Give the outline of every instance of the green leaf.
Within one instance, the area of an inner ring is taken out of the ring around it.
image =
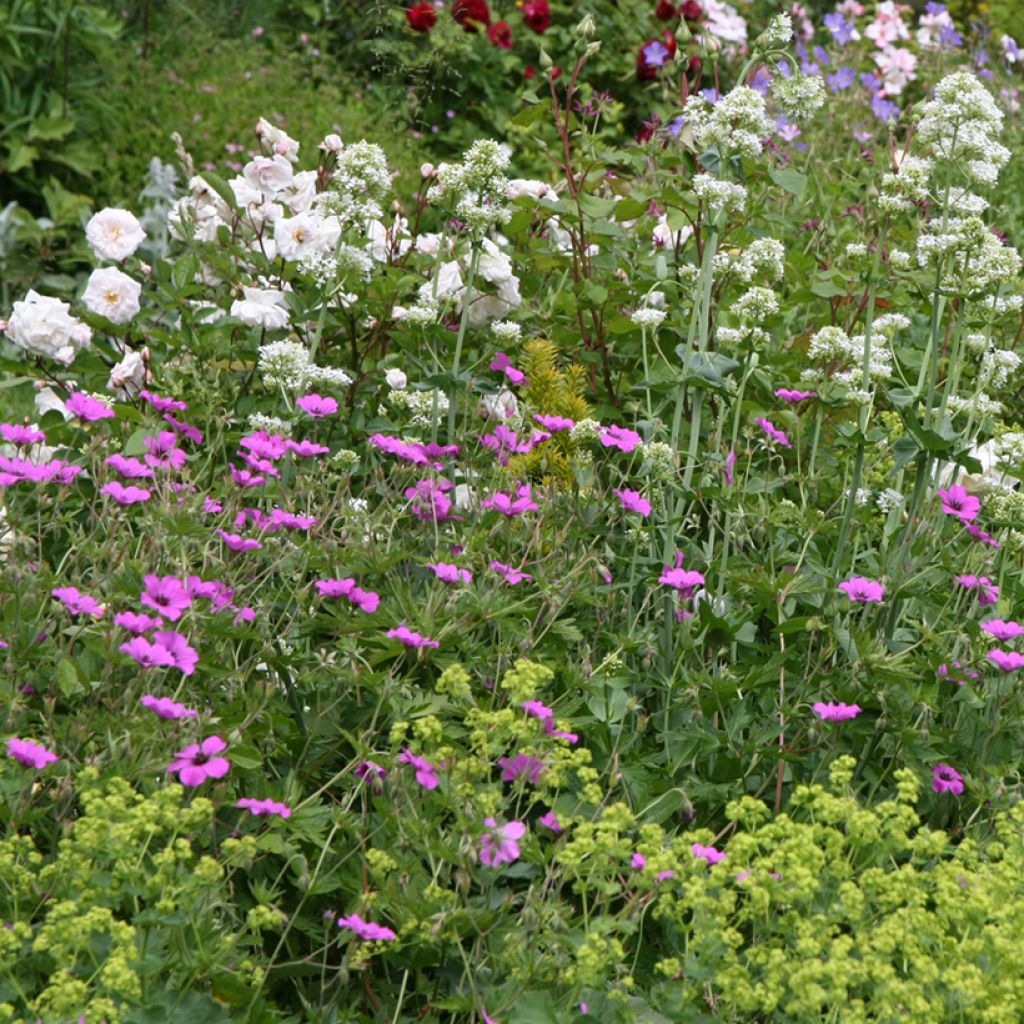
[[[58,687],[63,695],[67,698],[77,694],[81,694],[85,692],[78,676],[77,668],[73,660],[65,657],[57,665],[56,674]]]
[[[718,352],[694,352],[686,359],[685,345],[680,344],[674,350],[683,362],[683,369],[690,380],[702,382],[716,388],[721,388],[724,384],[725,379],[739,369],[740,363]]]
[[[796,195],[802,195],[806,191],[808,179],[804,174],[792,168],[770,170],[770,176],[773,181],[787,192]]]
[[[24,142],[16,142],[9,147],[6,163],[6,172],[13,173],[31,166],[38,156],[38,150]]]
[[[510,120],[511,124],[519,126],[530,127],[542,120],[548,115],[551,101],[545,100],[544,101],[527,106],[514,115]]]
[[[74,130],[74,123],[71,119],[54,116],[34,118],[28,134],[28,140],[49,141],[56,141],[64,138]]]

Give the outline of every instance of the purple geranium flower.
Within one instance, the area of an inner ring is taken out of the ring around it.
[[[175,720],[183,718],[197,718],[198,712],[172,700],[166,697],[157,698],[149,693],[140,698],[140,703],[159,717],[168,720]]]
[[[504,863],[512,863],[520,857],[520,847],[518,841],[526,833],[526,825],[520,821],[511,821],[500,826],[493,817],[486,817],[483,823],[490,830],[481,837],[480,862],[489,867],[497,867]]]
[[[353,931],[357,937],[365,941],[393,941],[398,937],[394,931],[384,926],[364,920],[360,915],[354,913],[346,917],[338,917],[337,926]]]
[[[172,774],[176,773],[181,784],[187,787],[197,787],[209,778],[218,779],[227,774],[230,769],[229,759],[219,756],[227,747],[225,741],[217,735],[208,737],[198,744],[191,744],[175,756],[175,760],[168,766],[167,771]]]
[[[881,583],[864,577],[854,576],[840,583],[838,589],[844,592],[851,601],[867,603],[882,603],[884,596],[884,588]]]
[[[946,764],[936,764],[933,769],[932,789],[937,793],[951,792],[956,795],[961,794],[965,788],[962,776],[952,767]]]
[[[41,771],[49,764],[59,760],[58,756],[34,741],[12,737],[8,740],[6,749],[7,755],[17,760],[24,765]]]

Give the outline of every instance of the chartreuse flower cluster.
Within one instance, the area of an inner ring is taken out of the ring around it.
[[[183,788],[173,783],[145,797],[122,778],[100,781],[98,771],[87,767],[76,776],[81,810],[52,860],[44,858],[29,837],[15,834],[0,842],[0,915],[7,926],[0,930],[0,987],[8,996],[0,1005],[0,1020],[81,1020],[89,1024],[120,1024],[128,1011],[152,998],[175,1001],[174,985],[231,974],[242,982],[259,977],[247,949],[255,932],[268,925],[269,908],[253,907],[247,924],[236,920],[223,862],[199,851],[198,836],[209,833],[213,814],[212,802],[201,796],[183,804]],[[147,950],[159,951],[157,959],[146,959]],[[251,846],[252,839],[225,842]],[[165,996],[158,993],[166,984],[172,987]]]

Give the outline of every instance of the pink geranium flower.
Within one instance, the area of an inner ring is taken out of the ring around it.
[[[17,446],[24,446],[46,442],[46,436],[43,431],[22,424],[0,423],[0,435],[6,441]]]
[[[159,614],[170,621],[174,622],[181,618],[182,614],[191,606],[192,598],[185,584],[175,576],[158,576],[154,574],[149,574],[144,577],[145,588],[140,597],[141,603],[155,610]]]
[[[117,453],[106,458],[104,463],[110,466],[122,477],[128,479],[155,478],[155,471],[138,459]]]
[[[366,591],[356,585],[356,581],[350,577],[342,579],[331,579],[316,581],[315,585],[322,597],[344,597],[361,610],[367,613],[373,613],[379,608],[380,598],[376,592]]]
[[[183,718],[197,718],[198,712],[172,700],[166,697],[157,698],[149,693],[140,698],[140,703],[159,717],[168,720],[175,720]]]
[[[442,562],[432,562],[427,565],[435,574],[438,579],[444,582],[452,584],[463,583],[468,584],[472,582],[472,571],[461,568],[454,564]]]
[[[489,567],[501,575],[507,584],[514,586],[521,582],[534,579],[532,575],[495,560],[492,560]]]
[[[141,666],[146,668],[155,667],[174,667],[175,659],[169,650],[160,643],[152,642],[141,636],[136,636],[131,640],[119,645],[119,650],[133,658]]]
[[[570,418],[554,415],[535,414],[533,418],[537,422],[549,432],[554,433],[571,429],[575,426],[575,422]]]
[[[735,481],[733,471],[737,457],[734,450],[730,450],[724,462],[723,469],[723,473],[727,486],[733,486]]]
[[[34,741],[11,737],[8,741],[6,751],[8,756],[18,760],[21,764],[41,771],[49,764],[59,760],[58,756]]]
[[[497,867],[504,863],[512,863],[520,857],[521,852],[518,840],[522,838],[526,832],[526,825],[520,821],[511,821],[500,826],[493,817],[486,817],[483,823],[490,830],[481,837],[480,862],[489,867]]]
[[[637,513],[643,517],[648,517],[652,510],[651,502],[642,496],[638,491],[627,489],[613,489],[613,493],[619,498],[621,506],[625,511]]]
[[[983,607],[997,603],[1000,592],[998,585],[993,584],[988,577],[966,574],[956,576],[954,580],[966,589],[976,591],[978,604]]]
[[[411,510],[414,516],[424,522],[432,521],[439,522],[454,518],[451,514],[452,502],[445,494],[455,486],[450,482],[442,479],[434,481],[428,478],[418,480],[416,485],[405,490],[404,495],[411,503]]]
[[[74,392],[65,403],[67,409],[82,420],[92,422],[116,417],[114,411],[105,403],[89,396],[82,392]]]
[[[101,493],[111,498],[119,504],[126,506],[148,501],[153,494],[150,490],[130,485],[126,486],[115,480],[104,485],[99,489]]]
[[[518,754],[512,758],[506,757],[499,758],[497,763],[502,769],[502,782],[510,782],[525,779],[536,785],[544,770],[544,763],[532,755]]]
[[[175,760],[168,766],[167,771],[172,774],[176,773],[181,784],[187,787],[197,787],[209,778],[218,779],[227,774],[230,769],[229,759],[219,756],[228,746],[221,737],[214,735],[208,737],[198,744],[191,744],[175,756]]]
[[[980,499],[969,494],[963,486],[954,485],[946,489],[939,489],[937,493],[941,500],[943,513],[955,516],[966,523],[976,519],[980,511],[981,503]]]
[[[435,789],[439,784],[437,773],[437,768],[424,758],[415,754],[408,748],[404,748],[398,759],[400,763],[408,764],[414,767],[416,780],[420,785],[429,790]]]
[[[401,625],[387,632],[387,638],[396,639],[406,646],[412,648],[419,648],[423,647],[432,648],[439,648],[439,642],[409,629],[405,624]]]
[[[364,780],[379,795],[382,791],[382,781],[388,776],[388,771],[380,765],[371,760],[363,760],[356,768],[354,773],[358,777]]]
[[[964,525],[969,535],[987,545],[998,550],[1001,546],[995,537],[983,530],[973,523],[965,522]]]
[[[140,397],[155,409],[161,413],[186,410],[189,406],[186,402],[164,397],[143,389],[140,393]]]
[[[218,529],[217,533],[230,550],[237,552],[245,552],[262,549],[262,543],[252,538],[245,538],[238,534],[228,532],[222,529]]]
[[[951,766],[944,764],[936,764],[933,769],[932,789],[937,793],[951,792],[956,795],[962,794],[964,787],[963,777]]]
[[[158,631],[153,636],[154,642],[164,648],[171,656],[174,667],[178,668],[185,676],[192,676],[199,659],[198,652],[190,646],[186,637],[179,633],[172,631]]]
[[[164,625],[162,620],[154,618],[145,614],[126,611],[117,614],[114,619],[115,624],[133,634],[141,634]]]
[[[312,417],[319,418],[335,414],[338,410],[338,403],[334,398],[322,396],[316,393],[301,397],[296,400],[296,406]]]
[[[1024,667],[1024,655],[1013,651],[1006,651],[999,649],[993,649],[987,653],[986,657],[1005,672],[1009,672],[1018,670]]]
[[[881,583],[864,577],[854,576],[840,583],[838,589],[846,594],[851,601],[866,603],[881,603],[884,598],[884,588]]]
[[[664,566],[658,583],[677,589],[684,599],[691,597],[695,590],[705,583],[705,578],[701,572],[683,570],[682,565],[684,558],[683,552],[677,550],[675,566]]]
[[[600,442],[605,447],[616,447],[627,453],[631,452],[642,443],[641,435],[632,430],[613,424],[602,430],[600,434]]]
[[[725,860],[726,854],[711,846],[705,846],[695,842],[691,847],[692,854],[696,857],[705,860],[708,865],[713,865]]]
[[[503,492],[498,492],[481,502],[481,508],[492,508],[508,517],[512,517],[520,515],[527,511],[537,510],[539,506],[532,500],[531,485],[522,485],[517,489],[516,497]]]
[[[199,445],[203,444],[203,434],[196,428],[185,422],[178,420],[168,412],[164,414],[163,418],[173,429],[173,431],[193,443]]]
[[[812,706],[813,710],[822,720],[839,721],[855,718],[862,710],[858,705],[847,705],[843,702],[837,703],[831,703],[817,702]]]
[[[550,811],[538,819],[539,824],[557,834],[561,834],[564,829],[554,811]]]
[[[51,595],[61,601],[72,616],[89,615],[97,619],[102,618],[105,612],[105,607],[89,595],[81,593],[76,587],[61,587],[52,589]]]
[[[306,439],[298,442],[289,439],[286,443],[288,450],[298,456],[308,458],[330,453],[330,448]]]
[[[774,393],[775,397],[780,398],[790,403],[798,403],[813,397],[817,397],[817,393],[813,391],[805,391],[783,388],[779,388]]]
[[[754,422],[759,425],[771,440],[787,448],[793,448],[785,432],[777,428],[767,418],[757,418]]]
[[[247,810],[254,815],[275,815],[286,819],[291,816],[292,810],[286,804],[269,799],[260,800],[252,798],[242,798],[237,801],[236,807]]]
[[[1000,641],[1008,641],[1024,635],[1024,625],[1016,622],[993,619],[981,623],[981,629]]]
[[[503,372],[512,384],[521,384],[526,379],[524,373],[512,366],[510,359],[505,353],[499,352],[489,365],[490,369],[496,371]]]
[[[530,716],[545,722],[552,720],[554,714],[553,709],[547,706],[540,701],[535,700],[521,702],[520,707]]]
[[[347,917],[338,917],[337,926],[353,931],[357,937],[365,941],[393,941],[398,937],[394,931],[384,926],[371,922],[366,921],[357,914],[353,913]]]
[[[145,437],[143,442],[147,453],[144,457],[145,464],[155,469],[163,469],[180,470],[187,462],[187,453],[177,445],[177,437],[172,431],[162,431],[156,437],[152,436]]]

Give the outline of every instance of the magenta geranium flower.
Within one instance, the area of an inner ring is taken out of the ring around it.
[[[946,764],[936,764],[933,769],[932,789],[937,793],[951,792],[956,795],[962,794],[964,787],[963,778],[957,770]]]
[[[51,590],[51,595],[62,602],[70,614],[75,616],[84,615],[89,615],[95,618],[102,618],[105,612],[105,606],[89,595],[81,593],[76,587],[62,587]]]
[[[407,647],[416,648],[426,647],[429,648],[439,648],[439,642],[409,629],[404,623],[399,626],[388,631],[386,635],[389,638],[398,640]]]
[[[516,585],[521,582],[534,579],[532,575],[514,568],[508,564],[502,563],[496,560],[492,560],[489,565],[490,568],[500,574],[508,585]]]
[[[550,811],[538,819],[538,824],[550,830],[556,834],[561,834],[564,829],[554,811]]]
[[[944,513],[958,517],[962,521],[966,523],[976,519],[980,511],[981,503],[980,499],[969,494],[962,485],[954,485],[946,489],[939,489],[937,493],[942,503],[942,509]]]
[[[862,710],[858,705],[847,705],[843,702],[835,703],[816,702],[812,707],[813,711],[823,720],[836,721],[846,720],[855,718]]]
[[[359,915],[354,913],[346,917],[338,917],[337,926],[353,931],[357,937],[365,941],[394,941],[397,937],[396,933],[387,927],[371,922],[366,921]]]
[[[58,756],[43,746],[31,740],[12,737],[8,740],[6,750],[8,756],[15,759],[25,766],[39,770],[43,769],[49,764],[59,760]]]
[[[790,403],[798,403],[813,397],[817,397],[817,392],[783,388],[779,388],[774,393],[775,397],[780,398]]]
[[[289,439],[286,443],[288,450],[300,457],[308,458],[330,453],[330,447],[306,439],[297,442]]]
[[[553,709],[547,706],[540,701],[535,700],[521,702],[520,707],[530,716],[538,719],[542,721],[548,721],[552,720],[554,714]]]
[[[613,489],[613,493],[619,498],[621,506],[625,511],[637,513],[643,517],[648,517],[652,510],[651,502],[645,498],[637,491],[629,489]]]
[[[117,614],[114,619],[115,624],[133,634],[142,634],[159,627],[163,624],[162,620],[154,618],[145,614],[126,611]]]
[[[418,465],[426,465],[439,470],[444,468],[443,464],[433,462],[424,445],[416,443],[406,442],[400,439],[377,433],[369,438],[370,444],[400,459]]]
[[[575,421],[567,417],[553,415],[535,414],[533,418],[537,422],[548,431],[554,433],[567,430],[571,430],[575,425]]]
[[[400,763],[408,764],[414,767],[416,779],[420,785],[429,790],[435,789],[439,784],[437,773],[437,768],[424,758],[415,754],[408,748],[404,748],[398,759]]]
[[[404,495],[411,503],[411,512],[419,519],[425,522],[432,521],[439,522],[454,518],[451,514],[452,502],[445,494],[455,486],[450,482],[442,479],[435,481],[428,478],[422,478],[414,486],[406,489]]]
[[[89,396],[82,392],[74,392],[65,403],[67,409],[81,420],[91,422],[115,417],[114,411],[105,403]]]
[[[461,568],[454,564],[442,562],[432,562],[427,565],[441,581],[452,584],[463,583],[468,584],[472,582],[472,571]]]
[[[42,431],[23,424],[0,423],[0,435],[6,441],[17,446],[25,446],[46,441],[46,434]]]
[[[126,486],[115,480],[104,485],[99,489],[101,493],[111,498],[119,504],[126,506],[148,501],[153,494],[150,490],[130,485]]]
[[[1024,635],[1024,625],[1012,620],[1007,621],[996,619],[981,622],[981,629],[1000,641],[1008,641]]]
[[[692,596],[697,587],[701,586],[706,582],[702,573],[695,571],[687,571],[682,568],[684,557],[683,552],[677,550],[675,566],[664,566],[658,583],[674,588],[679,591],[682,598],[686,599]]]
[[[532,755],[519,754],[511,758],[507,757],[499,758],[497,763],[502,769],[502,782],[512,782],[523,778],[536,785],[544,770],[544,764],[539,759]]]
[[[1001,546],[995,537],[983,530],[973,523],[965,522],[964,525],[968,533],[975,539],[993,548],[998,550]]]
[[[955,576],[956,582],[968,590],[976,591],[978,604],[983,607],[998,603],[1000,588],[991,582],[988,577],[969,574]]]
[[[362,779],[370,785],[374,792],[378,794],[382,792],[382,782],[388,776],[388,771],[382,766],[371,760],[363,760],[356,768],[354,773],[358,777]]]
[[[1024,666],[1024,655],[1017,652],[994,649],[987,653],[986,657],[990,660],[1005,672],[1009,672],[1018,670]]]
[[[712,846],[705,846],[695,842],[691,847],[692,854],[696,857],[705,860],[708,865],[713,865],[724,860],[727,855],[723,852],[718,850]]]
[[[948,665],[944,663],[938,666],[936,673],[939,678],[948,679],[955,682],[960,686],[966,685],[968,680],[975,681],[979,680],[979,674],[967,668],[959,661],[954,661]]]
[[[245,435],[239,440],[239,447],[246,450],[256,457],[277,461],[283,457],[288,449],[288,441],[280,434],[271,434],[264,430],[258,430]]]
[[[236,552],[245,552],[262,549],[262,543],[253,538],[247,538],[235,533],[230,533],[222,529],[218,529],[217,533],[221,538],[229,549]]]
[[[163,397],[147,390],[141,390],[140,397],[157,411],[162,413],[187,410],[188,406],[187,402],[176,400],[172,398]]]
[[[144,445],[146,449],[144,460],[147,465],[155,469],[165,469],[180,470],[185,464],[187,460],[187,453],[177,445],[177,435],[171,431],[162,431],[156,436],[148,436],[144,438]]]
[[[158,631],[153,636],[154,642],[164,648],[171,656],[174,667],[178,668],[184,675],[189,676],[193,674],[199,659],[197,651],[191,647],[186,637],[179,633],[172,631]]]
[[[240,470],[232,464],[229,468],[234,483],[241,488],[246,489],[262,486],[266,483],[268,477],[254,473],[247,469]]]
[[[632,430],[613,424],[602,430],[600,434],[600,442],[605,447],[616,447],[627,453],[631,452],[642,443],[641,435]]]
[[[537,510],[539,506],[532,500],[531,485],[522,485],[517,489],[515,497],[503,492],[498,492],[481,502],[481,507],[494,509],[508,517],[512,517],[520,515],[527,511]]]
[[[171,698],[163,697],[158,698],[150,694],[146,694],[140,698],[140,703],[159,717],[168,720],[175,720],[183,718],[197,718],[198,712],[172,700]]]
[[[646,866],[646,858],[642,853],[634,852],[631,858],[631,867],[635,870],[642,871]]]
[[[522,838],[526,832],[526,825],[520,821],[511,821],[499,826],[494,817],[486,817],[483,823],[490,830],[481,837],[480,862],[489,867],[497,867],[504,863],[512,863],[520,857],[521,852],[518,840]]]
[[[141,667],[174,667],[175,659],[171,652],[161,643],[153,642],[141,636],[136,636],[131,640],[119,645],[119,650],[133,658]]]
[[[285,804],[268,798],[262,800],[251,798],[242,798],[237,801],[236,807],[247,810],[254,815],[275,815],[285,819],[291,817],[292,809]]]
[[[110,466],[122,477],[128,479],[155,478],[155,471],[136,458],[128,457],[118,453],[105,458],[105,464]]]
[[[380,605],[380,597],[376,592],[366,591],[356,585],[356,581],[351,578],[319,580],[315,584],[322,597],[344,597],[361,610],[367,613],[374,613]]]
[[[884,588],[881,583],[864,577],[854,576],[840,583],[837,588],[846,594],[851,601],[866,603],[881,603],[884,598]]]
[[[170,621],[177,621],[190,606],[192,598],[185,584],[175,576],[158,576],[154,574],[147,574],[144,578],[145,588],[140,596],[141,603],[153,609],[159,614]]]
[[[727,486],[733,487],[735,480],[733,471],[737,457],[734,450],[730,450],[724,462],[723,469],[723,473]]]
[[[311,417],[318,418],[335,414],[338,410],[338,403],[334,398],[322,396],[316,393],[301,397],[296,400],[296,405]]]
[[[785,432],[777,428],[767,418],[757,418],[754,421],[767,435],[772,441],[781,445],[787,448],[793,448]]]
[[[203,442],[203,434],[195,427],[187,423],[177,419],[170,413],[165,412],[163,418],[173,429],[175,433],[182,436],[187,440],[200,446]]]
[[[219,756],[228,746],[221,737],[214,735],[208,737],[198,744],[192,744],[176,755],[176,759],[168,766],[167,771],[172,774],[176,773],[181,784],[187,787],[197,787],[209,778],[218,779],[227,774],[230,769],[229,759]]]
[[[489,365],[490,369],[496,371],[503,372],[510,382],[517,385],[522,383],[526,379],[524,373],[513,366],[508,356],[504,352],[499,352]]]

